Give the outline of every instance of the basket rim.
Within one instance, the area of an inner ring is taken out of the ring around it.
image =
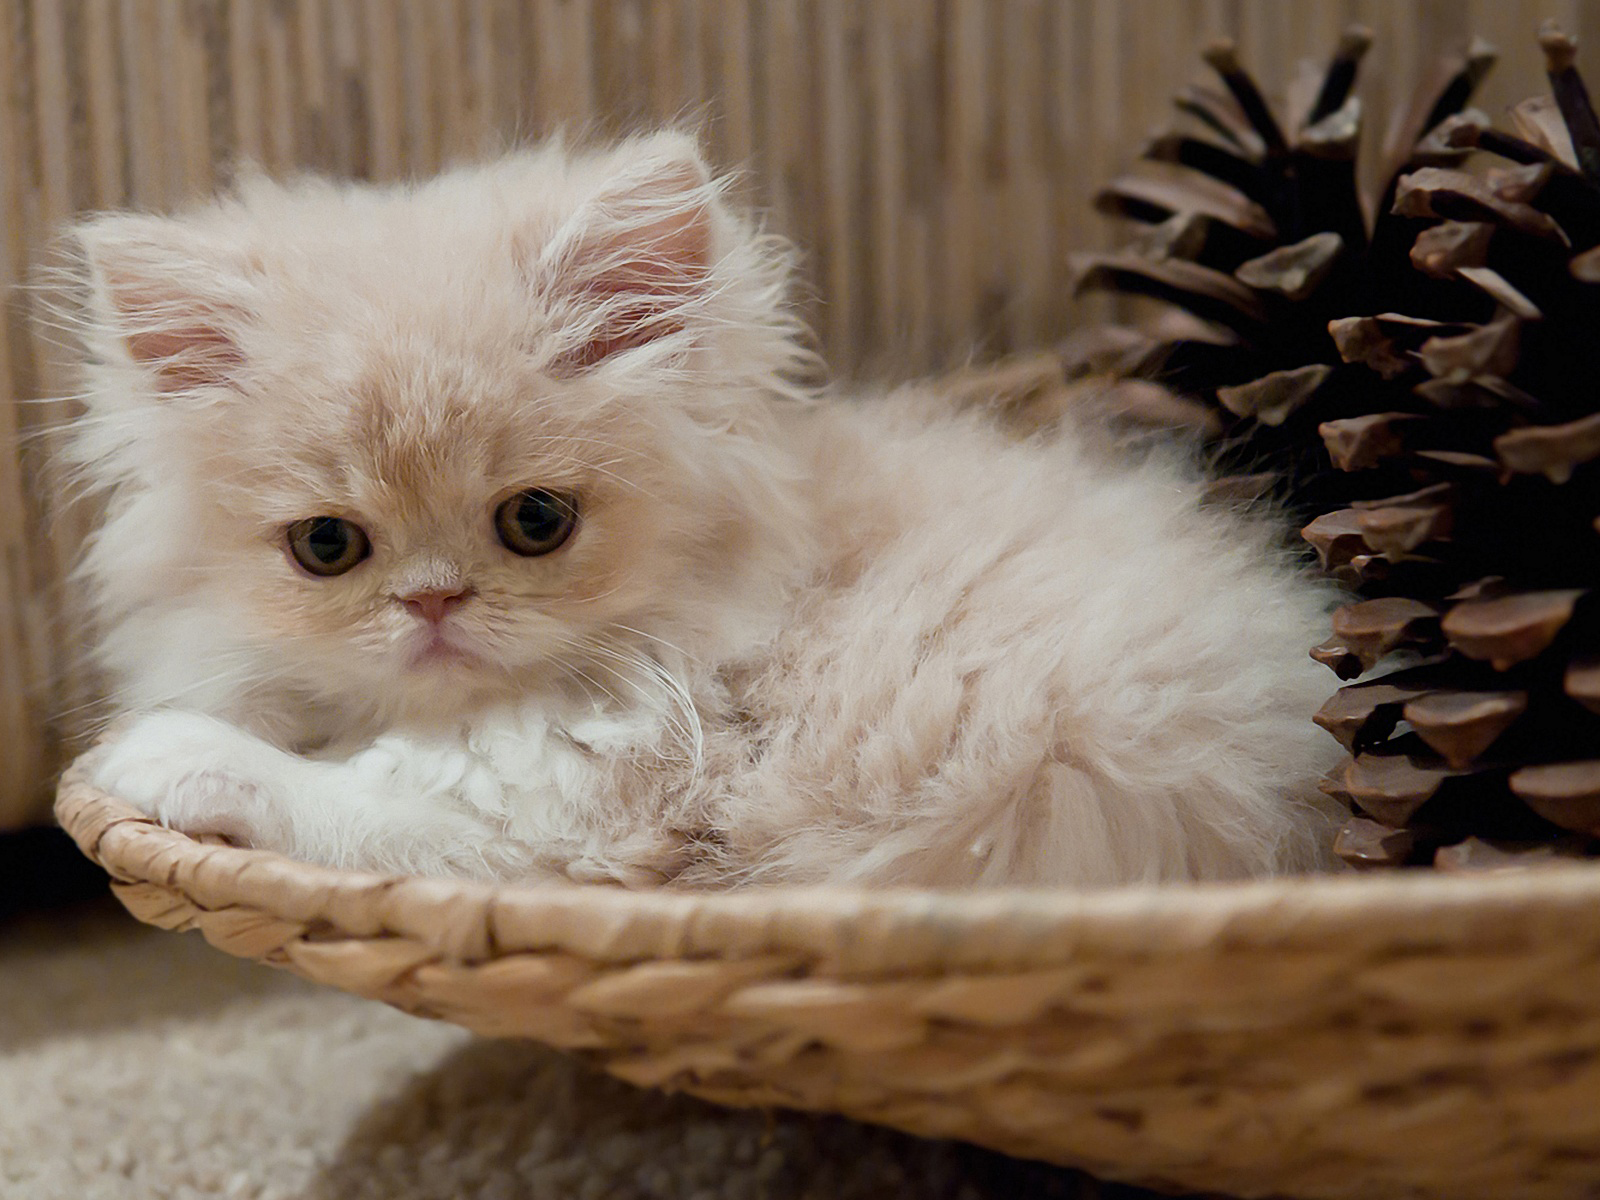
[[[1600,942],[1600,863],[1556,864],[1454,875],[1423,871],[1297,876],[1234,882],[1126,886],[1091,890],[1052,888],[961,890],[789,887],[725,892],[629,891],[605,885],[489,883],[388,875],[308,864],[267,851],[203,844],[166,827],[88,782],[80,759],[64,772],[57,791],[56,817],[85,853],[108,870],[117,886],[154,886],[207,911],[239,909],[310,927],[329,937],[407,937],[449,960],[475,963],[511,954],[563,952],[604,964],[666,959],[794,957],[841,975],[1037,969],[1095,958],[1130,961],[1186,955],[1213,957],[1233,949],[1348,954],[1354,941],[1397,957],[1441,953],[1491,957],[1540,945]]]

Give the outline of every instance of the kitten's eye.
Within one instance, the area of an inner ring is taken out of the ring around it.
[[[370,544],[363,530],[348,520],[332,517],[314,517],[291,524],[287,532],[289,549],[296,562],[314,575],[327,577],[346,573],[370,554]]]
[[[499,538],[506,547],[517,554],[530,557],[551,553],[568,540],[577,522],[577,506],[575,498],[554,493],[541,489],[529,489],[509,498],[496,509],[495,524]]]

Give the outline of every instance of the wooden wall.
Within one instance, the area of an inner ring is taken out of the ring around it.
[[[235,158],[377,180],[417,174],[562,127],[614,132],[674,119],[700,123],[717,162],[748,169],[746,194],[805,249],[819,335],[841,372],[903,373],[1054,340],[1073,321],[1065,256],[1113,236],[1088,205],[1093,189],[1124,166],[1143,137],[1166,120],[1168,93],[1200,72],[1194,52],[1211,35],[1231,33],[1269,88],[1282,85],[1297,58],[1323,53],[1350,19],[1375,29],[1364,92],[1375,128],[1428,63],[1475,31],[1502,47],[1503,61],[1479,103],[1491,112],[1544,86],[1532,33],[1550,15],[1579,35],[1590,78],[1600,80],[1600,0],[876,0],[0,0],[0,290],[24,275],[50,231],[79,210],[129,205],[160,209],[209,192]],[[50,718],[89,699],[72,659],[78,638],[60,620],[60,580],[75,534],[46,528],[40,504],[43,471],[28,439],[57,409],[27,402],[57,388],[27,329],[24,298],[12,295],[0,344],[0,827],[40,813],[56,758]]]

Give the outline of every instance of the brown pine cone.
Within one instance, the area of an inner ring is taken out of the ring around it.
[[[1210,177],[1197,189],[1119,181],[1104,193],[1105,205],[1157,224],[1136,250],[1084,259],[1082,285],[1157,295],[1183,308],[1184,337],[1100,335],[1081,366],[1151,373],[1226,415],[1221,457],[1230,468],[1281,472],[1322,566],[1357,592],[1314,655],[1348,680],[1317,718],[1352,754],[1326,786],[1357,813],[1336,848],[1360,866],[1431,862],[1458,870],[1593,852],[1600,837],[1600,125],[1574,67],[1572,40],[1550,26],[1542,34],[1554,100],[1529,100],[1513,109],[1511,134],[1464,106],[1493,56],[1475,46],[1414,103],[1370,234],[1362,222],[1351,169],[1360,111],[1348,93],[1366,36],[1349,32],[1314,98],[1285,135],[1225,47],[1208,54],[1233,97],[1194,91],[1179,100],[1212,134],[1159,137],[1146,156],[1181,162]],[[1484,170],[1465,169],[1475,151]]]

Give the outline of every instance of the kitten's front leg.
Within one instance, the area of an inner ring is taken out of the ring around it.
[[[92,782],[173,828],[194,836],[220,835],[235,843],[327,865],[402,873],[527,879],[560,873],[574,853],[556,839],[538,846],[507,836],[500,790],[462,747],[412,745],[404,739],[386,738],[344,760],[317,760],[290,753],[221,720],[190,712],[164,711],[142,715],[116,734],[89,765]]]
[[[90,761],[91,782],[167,825],[193,836],[220,836],[237,844],[282,851],[292,850],[291,808],[294,803],[295,757],[228,723],[201,714],[169,710],[145,714],[130,721]]]
[[[161,711],[140,716],[115,735],[91,765],[92,782],[173,828],[193,836],[217,835],[241,845],[329,865],[412,873],[486,875],[533,870],[524,847],[514,863],[504,861],[507,847],[494,824],[463,808],[460,795],[461,771],[436,772],[430,780],[396,780],[383,753],[369,750],[343,761],[320,761],[287,752],[227,722],[193,712]]]

